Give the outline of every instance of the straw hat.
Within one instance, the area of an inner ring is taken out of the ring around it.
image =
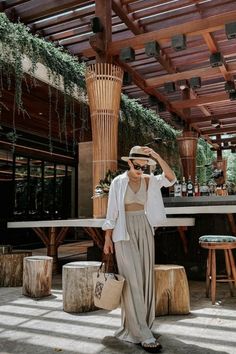
[[[153,159],[149,157],[151,156],[143,151],[143,147],[139,146],[134,146],[130,151],[129,156],[124,156],[120,158],[124,161],[125,161],[137,159],[139,160],[143,160],[147,161],[147,164],[150,165],[155,165],[156,163],[157,162]]]

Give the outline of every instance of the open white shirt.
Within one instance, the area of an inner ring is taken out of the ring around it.
[[[128,240],[130,240],[126,225],[125,212],[125,206],[124,201],[126,190],[128,185],[129,179],[128,175],[126,170],[126,172],[116,177],[112,182],[110,187],[107,212],[106,219],[102,227],[103,230],[113,229],[112,238],[113,242]],[[166,220],[166,215],[163,201],[161,193],[161,187],[168,187],[174,184],[176,180],[170,181],[166,178],[164,172],[162,174],[155,176],[152,173],[150,176],[148,188],[147,193],[147,200],[144,206],[144,209],[148,220],[153,230],[154,235],[154,227],[159,226],[157,225]]]

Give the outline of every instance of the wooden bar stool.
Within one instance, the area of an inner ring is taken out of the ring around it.
[[[222,235],[204,235],[199,238],[199,242],[202,248],[208,249],[208,253],[206,275],[206,296],[209,297],[209,290],[211,290],[211,296],[212,304],[215,304],[216,294],[216,282],[229,282],[231,296],[234,296],[233,291],[234,285],[236,288],[236,269],[232,249],[236,249],[236,237],[232,236]],[[216,274],[216,250],[222,250],[224,251],[226,271],[227,274],[224,276],[220,276]]]

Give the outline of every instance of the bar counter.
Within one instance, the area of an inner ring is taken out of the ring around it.
[[[204,206],[219,206],[217,205],[223,206],[225,205],[230,206],[228,205],[236,206],[236,195],[231,195],[227,196],[209,196],[187,197],[169,197],[163,198],[165,207],[173,207]]]

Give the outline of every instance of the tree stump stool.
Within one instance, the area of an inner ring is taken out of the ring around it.
[[[28,296],[34,298],[39,298],[51,295],[52,271],[53,258],[46,256],[33,256],[24,258],[23,275],[23,286],[22,291],[23,295]]]
[[[18,252],[14,251],[13,253],[5,254],[1,254],[0,257],[0,286],[5,287],[17,287],[22,286],[23,280],[23,259],[28,256],[32,256],[32,252]]]
[[[156,303],[155,308],[155,315],[158,316],[162,315],[183,314],[188,314],[190,311],[190,305],[189,290],[188,283],[184,267],[177,265],[154,265],[155,283],[155,299]]]
[[[74,262],[68,263],[63,266],[62,275],[63,301],[63,310],[66,312],[77,312],[75,313],[91,311],[97,308],[94,306],[93,291],[93,282],[92,273],[97,271],[101,264],[101,262],[85,261],[78,262]]]

